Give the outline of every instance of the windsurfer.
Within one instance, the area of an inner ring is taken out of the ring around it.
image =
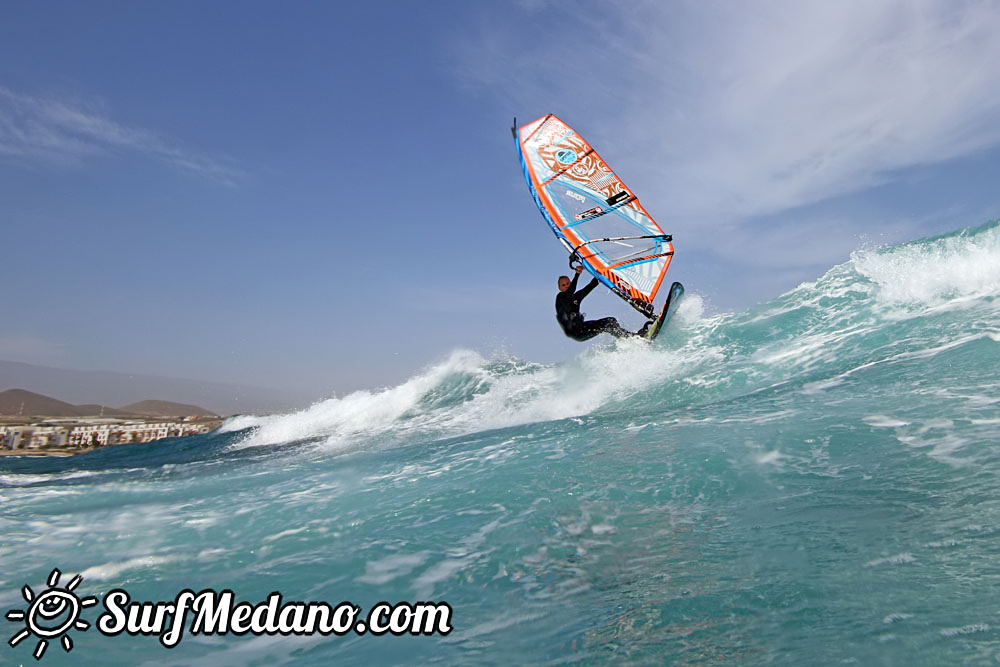
[[[577,265],[575,269],[576,275],[571,279],[567,276],[560,276],[558,280],[559,293],[556,298],[556,306],[557,318],[566,336],[582,342],[590,339],[602,333],[607,333],[617,338],[637,336],[642,336],[653,322],[649,322],[637,333],[633,333],[622,328],[615,317],[608,317],[597,320],[585,320],[580,312],[580,303],[600,282],[595,278],[584,288],[577,290],[578,277],[583,270],[583,265]]]

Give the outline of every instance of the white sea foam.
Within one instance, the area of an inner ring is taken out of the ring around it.
[[[461,540],[452,548],[448,552],[446,557],[423,571],[413,582],[412,588],[419,599],[432,599],[434,595],[434,589],[437,584],[447,580],[476,561],[482,554],[479,550],[485,542],[488,535],[501,526],[500,519],[495,519],[482,526],[475,532]]]
[[[917,559],[912,553],[903,553],[870,561],[863,565],[867,568],[878,567],[886,565],[894,565],[914,563]]]
[[[905,245],[879,252],[862,251],[852,254],[852,267],[877,286],[876,298],[886,305],[909,305],[918,304],[934,306],[949,302],[1000,295],[1000,227],[995,226],[988,229]]]
[[[768,464],[778,464],[783,457],[780,451],[776,450],[771,451],[763,452],[755,457],[756,462],[761,465]]]
[[[914,615],[909,613],[894,613],[886,616],[883,620],[883,624],[892,624],[907,620],[914,617]]]
[[[84,579],[89,580],[105,581],[115,579],[122,573],[133,570],[148,570],[155,567],[179,560],[179,556],[161,556],[149,555],[129,559],[124,561],[116,561],[90,567],[81,572]]]
[[[459,629],[441,640],[444,643],[450,643],[465,642],[479,636],[488,636],[496,632],[513,626],[530,624],[542,618],[543,614],[527,613],[522,609],[503,612],[487,621],[468,628]]]
[[[413,553],[401,554],[395,554],[373,561],[366,563],[364,575],[357,578],[359,582],[368,584],[381,585],[398,578],[407,576],[415,569],[423,565],[430,556],[430,552],[424,550]]]
[[[841,385],[844,381],[842,377],[838,377],[821,381],[805,383],[802,390],[805,395],[813,395],[820,394],[828,390],[833,389]]]
[[[902,430],[896,434],[897,440],[906,446],[919,449],[928,449],[928,455],[943,462],[955,465],[967,465],[972,461],[956,456],[959,452],[970,445],[975,444],[975,440],[947,431],[948,426],[943,423],[949,420],[943,420],[942,423],[925,425],[912,431]]]
[[[874,428],[897,428],[907,426],[910,422],[903,421],[883,415],[872,415],[863,418],[863,421]]]
[[[72,471],[63,473],[43,474],[13,473],[0,475],[0,486],[24,486],[49,483],[49,482],[56,481],[91,477],[97,475],[103,474],[104,471]]]
[[[221,430],[231,432],[249,429],[248,434],[234,447],[249,447],[311,440],[326,449],[344,449],[363,443],[370,447],[379,437],[392,441],[425,433],[429,436],[449,436],[532,423],[563,419],[589,414],[611,401],[620,401],[667,380],[686,376],[689,369],[703,360],[706,351],[697,349],[669,352],[640,340],[624,340],[588,348],[572,362],[549,366],[502,363],[492,362],[475,352],[460,350],[453,353],[449,358],[397,386],[378,391],[358,391],[343,397],[321,401],[302,411],[283,415],[238,417],[227,421]]]
[[[963,544],[962,540],[950,539],[938,541],[927,543],[925,546],[928,548],[936,549],[951,548],[957,547]]]
[[[262,543],[267,543],[272,542],[301,533],[309,531],[309,526],[302,527],[289,529],[267,536],[262,539]]]
[[[940,631],[940,636],[947,638],[986,632],[990,632],[992,628],[990,625],[983,623],[973,624],[960,627],[947,628]]]

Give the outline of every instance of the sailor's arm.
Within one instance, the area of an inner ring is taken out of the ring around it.
[[[598,279],[595,276],[586,286],[576,293],[576,297],[581,300],[589,294],[599,283]],[[573,289],[575,290],[575,285],[576,281],[579,276],[579,271],[577,275],[574,279]],[[580,268],[582,271],[582,265]]]
[[[583,265],[579,265],[574,268],[575,272],[569,287],[567,291],[571,294],[575,295],[580,274],[583,270]]]

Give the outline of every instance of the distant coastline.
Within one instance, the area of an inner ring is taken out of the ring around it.
[[[312,393],[237,384],[117,372],[76,370],[35,365],[0,359],[0,391],[18,388],[57,398],[73,404],[98,404],[106,406],[131,404],[144,398],[157,398],[206,408],[212,413],[222,416],[237,414],[270,414],[299,409],[316,401],[318,396]]]
[[[177,421],[154,418],[113,419],[96,417],[89,419],[69,420],[58,418],[44,418],[29,422],[10,422],[11,417],[0,417],[0,456],[70,456],[112,446],[153,442],[164,438],[183,437],[210,432],[220,426],[224,420],[218,417],[199,417],[183,418]]]
[[[20,389],[0,391],[0,456],[67,456],[115,445],[145,443],[171,437],[183,437],[212,431],[221,425],[223,418],[197,406],[161,401],[143,401],[118,408],[95,405],[76,406],[50,397]]]

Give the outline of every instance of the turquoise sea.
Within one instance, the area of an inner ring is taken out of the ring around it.
[[[0,459],[0,611],[28,610],[24,585],[38,598],[56,567],[63,587],[78,573],[77,598],[125,589],[134,601],[173,601],[181,590],[230,589],[241,602],[260,603],[276,590],[285,600],[356,604],[366,611],[379,602],[448,602],[452,611],[449,635],[187,635],[169,650],[154,636],[104,636],[95,625],[103,606],[84,607],[77,616],[91,626],[51,638],[41,661],[31,657],[41,638],[33,632],[13,647],[6,643],[27,627],[27,620],[1,620],[0,663],[64,665],[670,664],[695,665],[943,665],[1000,663],[1000,222],[894,247],[862,252],[813,281],[744,312],[705,315],[693,284],[675,319],[652,346],[635,340],[584,347],[574,360],[552,366],[461,351],[398,386],[325,400],[297,413],[232,418],[217,433],[55,459]]]

